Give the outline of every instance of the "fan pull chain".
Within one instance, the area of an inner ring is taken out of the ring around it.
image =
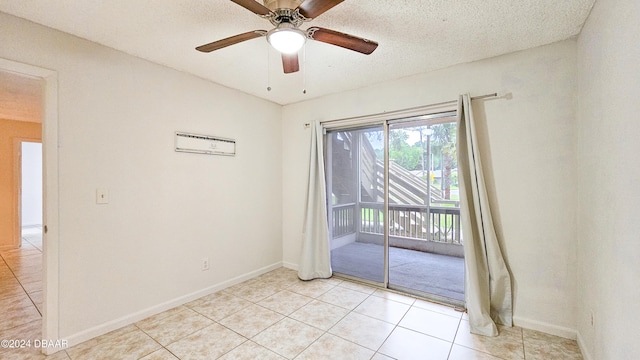
[[[268,62],[267,77],[267,91],[271,91],[270,81],[271,67],[270,55],[269,48],[270,45],[266,42],[265,41],[266,46],[266,50]]]
[[[303,47],[303,65],[302,69],[303,75],[303,89],[302,93],[305,94],[307,93],[306,88],[306,43]]]

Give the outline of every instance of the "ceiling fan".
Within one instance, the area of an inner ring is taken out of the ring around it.
[[[308,38],[310,39],[341,47],[368,55],[372,53],[378,46],[377,42],[328,29],[319,27],[311,27],[303,31],[299,27],[304,23],[312,20],[345,0],[264,0],[264,5],[254,0],[230,0],[235,3],[270,21],[276,27],[268,31],[262,30],[255,30],[233,36],[196,47],[196,50],[206,53],[258,37],[266,36],[269,43],[282,54],[284,73],[293,73],[299,71],[298,52]]]

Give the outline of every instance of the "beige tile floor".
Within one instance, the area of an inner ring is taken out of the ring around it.
[[[281,267],[264,275],[159,314],[62,351],[46,359],[142,359],[146,360],[181,359],[271,359],[275,360],[290,359],[448,359],[452,360],[543,359],[582,359],[576,342],[521,328],[500,328],[500,336],[493,338],[471,335],[466,315],[448,307],[339,279],[317,280],[306,282],[298,280],[295,272]],[[39,298],[25,289],[9,290],[23,278],[33,282],[35,278],[22,275],[34,273],[38,246],[29,243],[19,251],[1,254],[4,262],[0,265],[2,291],[1,308],[6,310],[0,316],[0,338],[37,338],[40,330]],[[33,351],[18,352],[0,348],[0,359],[36,359],[45,357]]]
[[[0,252],[0,340],[9,339],[23,339],[27,338],[36,339],[40,338],[42,323],[41,315],[42,311],[42,237],[39,229],[24,229],[22,236],[22,247],[18,249]],[[0,359],[19,359],[44,358],[34,348],[29,351],[13,351],[0,347]]]

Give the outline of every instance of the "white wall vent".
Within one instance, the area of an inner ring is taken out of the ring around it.
[[[175,132],[175,151],[180,152],[196,153],[214,155],[236,156],[236,140],[224,138],[214,136],[193,134],[181,132]]]

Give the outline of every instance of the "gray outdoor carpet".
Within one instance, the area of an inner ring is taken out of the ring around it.
[[[464,302],[464,259],[455,257],[391,247],[389,251],[389,284],[395,285]],[[331,251],[332,270],[335,272],[383,283],[383,247],[379,245],[354,242]]]

